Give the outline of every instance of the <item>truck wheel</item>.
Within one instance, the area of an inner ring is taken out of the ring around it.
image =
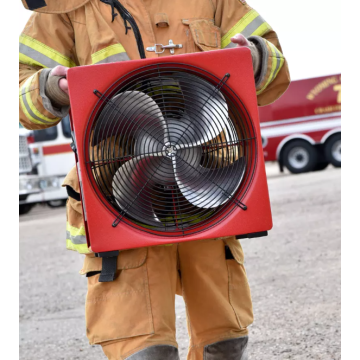
[[[320,171],[325,169],[329,164],[329,162],[318,162],[313,170],[314,171]]]
[[[327,160],[335,167],[341,167],[341,135],[342,134],[338,133],[329,138],[325,144],[325,149],[324,149]]]
[[[66,200],[52,200],[47,202],[47,205],[52,208],[56,208],[60,207],[65,206],[66,202]]]
[[[23,215],[28,213],[32,209],[33,205],[34,204],[19,204],[19,215]]]
[[[285,166],[291,173],[296,174],[307,172],[314,170],[316,166],[317,162],[317,151],[312,145],[305,141],[301,140],[295,140],[286,145],[283,151],[283,155],[282,159]]]

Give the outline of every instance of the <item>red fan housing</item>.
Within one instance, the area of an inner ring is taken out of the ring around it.
[[[262,147],[251,55],[249,49],[233,49],[72,68],[68,72],[72,129],[74,133],[77,165],[88,245],[95,253],[235,235],[241,238],[265,235],[273,227]]]

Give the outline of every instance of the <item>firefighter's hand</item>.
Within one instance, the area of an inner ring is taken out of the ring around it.
[[[238,47],[249,47],[250,49],[251,44],[249,40],[245,37],[242,34],[238,33],[231,38],[231,42],[232,42],[238,45]]]
[[[50,76],[61,76],[61,77],[65,76],[65,78],[61,78],[59,81],[59,88],[67,94],[68,94],[68,82],[66,78],[67,77],[67,73],[69,69],[68,67],[61,66],[59,65],[52,69],[51,73],[50,71]]]
[[[245,37],[242,34],[238,33],[231,38],[231,42],[237,44],[237,47],[246,47],[250,49],[252,56],[254,73],[255,77],[257,76],[261,66],[261,58],[260,53],[258,49],[255,45],[255,44],[251,42]]]
[[[69,68],[62,66],[57,66],[52,69],[49,75],[47,82],[45,91],[47,96],[49,97],[51,101],[56,107],[60,108],[64,106],[68,106],[70,104],[68,92],[68,82],[66,78]]]

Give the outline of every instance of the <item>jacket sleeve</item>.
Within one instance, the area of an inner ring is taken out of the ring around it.
[[[260,72],[255,80],[256,89],[258,98],[258,106],[268,105],[278,99],[286,90],[290,83],[290,77],[287,62],[284,56],[276,33],[260,14],[250,7],[245,0],[217,0],[215,14],[215,24],[221,28],[221,48],[231,48],[237,46],[229,40],[236,34],[240,33],[254,43],[260,51],[262,60]]]
[[[67,16],[62,14],[47,14],[33,13],[20,36],[19,43],[19,88],[20,122],[26,129],[42,129],[56,125],[61,119],[67,115],[70,107],[55,108],[45,93],[45,85],[51,69],[58,65],[62,65],[68,67],[76,66],[76,61],[73,53],[74,45],[74,34],[72,26]]]

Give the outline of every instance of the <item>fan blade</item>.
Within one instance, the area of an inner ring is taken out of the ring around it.
[[[205,129],[200,127],[185,114],[181,119],[173,119],[169,118],[167,121],[169,132],[169,139],[171,144],[175,144],[179,148],[184,148],[189,145],[192,146],[196,146],[202,144]]]
[[[100,114],[95,126],[92,144],[95,145],[104,139],[113,136],[120,135],[127,139],[130,137],[142,137],[147,136],[147,142],[151,144],[152,152],[157,151],[165,141],[165,136],[167,133],[167,126],[163,116],[159,107],[151,97],[139,91],[126,91],[115,96],[107,102]],[[139,151],[143,150],[140,147]]]
[[[157,183],[171,183],[175,182],[171,161],[164,157],[149,156],[147,157],[138,157],[130,160],[120,167],[115,174],[112,182],[113,194],[117,203],[122,210],[137,220],[149,225],[156,226],[162,225],[154,211],[152,204],[153,187]]]
[[[180,85],[184,99],[185,114],[181,120],[173,121],[169,121],[169,131],[170,135],[177,144],[198,145],[205,143],[213,139],[221,133],[225,129],[230,128],[230,122],[228,119],[228,107],[224,96],[211,84],[194,75],[182,73],[180,78],[177,79]]]
[[[178,152],[178,156],[173,162],[176,180],[181,192],[190,203],[196,206],[207,209],[216,207],[221,205],[228,201],[230,197],[234,195],[243,178],[245,171],[245,158],[243,157],[229,165],[223,168],[210,169],[200,166],[191,164],[181,152]],[[181,151],[188,151],[189,149]]]
[[[134,146],[134,155],[137,156],[161,156],[163,147],[163,143],[157,140],[146,132],[147,131],[141,131],[141,129],[137,135]]]

